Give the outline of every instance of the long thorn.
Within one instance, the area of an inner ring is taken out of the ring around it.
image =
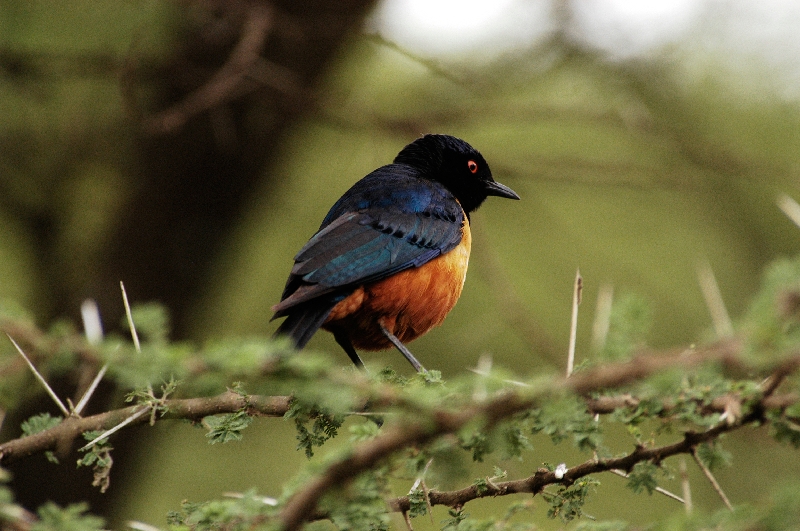
[[[132,314],[124,283],[120,280],[120,284],[124,305],[126,311],[126,315],[134,344],[136,352],[141,354],[141,347],[138,335],[132,316]],[[152,396],[153,392],[152,385],[148,382],[147,387],[148,391]]]
[[[136,351],[140,353],[141,352],[141,348],[138,335],[133,321],[132,316],[131,310],[126,291],[123,283],[121,280],[120,284],[123,298],[124,305],[129,326]]]
[[[64,404],[59,398],[44,378],[38,371],[33,364],[13,338],[8,334],[6,334],[9,339],[26,362],[35,376],[44,387],[46,391],[62,412],[65,417],[69,417],[70,413]]]
[[[695,448],[692,448],[692,455],[695,461],[707,478],[728,509],[733,511],[733,507],[729,500],[722,489],[712,473],[700,459]]]
[[[112,428],[106,431],[79,449],[79,451],[85,450],[96,444],[99,441],[107,437],[126,426],[146,413],[152,408],[150,406],[146,406],[137,411],[121,422]]]
[[[104,376],[108,368],[108,364],[105,364],[100,370],[75,407],[75,413],[80,414],[90,399],[97,387],[99,383]]]
[[[660,487],[655,487],[654,491],[666,496],[681,503],[686,503],[684,499],[677,495],[667,490]],[[609,471],[621,477],[626,478],[630,477],[623,470],[612,469]]]
[[[103,338],[103,329],[98,306],[94,300],[88,299],[81,304],[81,314],[84,326],[85,334],[89,343],[93,345],[99,344]],[[74,408],[74,412],[79,415],[91,398],[99,383],[107,371],[108,363],[102,367],[89,386],[77,404]]]
[[[576,272],[574,288],[572,310],[569,345],[566,376],[568,377],[573,373],[576,342],[578,311],[578,307],[581,302],[583,284],[579,269]]]

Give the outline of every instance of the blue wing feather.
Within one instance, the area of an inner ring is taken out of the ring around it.
[[[319,230],[295,256],[296,262],[286,286],[281,303],[275,307],[276,317],[287,314],[287,310],[301,303],[335,292],[346,292],[364,283],[380,280],[408,268],[418,267],[456,247],[460,243],[465,215],[452,194],[438,183],[416,177],[414,169],[401,165],[389,165],[375,171],[354,185],[330,210]]]

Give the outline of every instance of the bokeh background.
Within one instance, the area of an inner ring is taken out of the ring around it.
[[[136,0],[0,1],[0,300],[28,309],[42,326],[62,317],[78,323],[81,300],[95,298],[109,330],[121,329],[120,279],[133,301],[161,301],[171,312],[175,339],[199,343],[225,336],[271,334],[270,306],[278,300],[293,255],[314,231],[332,203],[357,179],[390,160],[406,144],[427,131],[462,136],[485,155],[497,179],[520,193],[522,202],[490,200],[473,216],[473,256],[463,297],[442,327],[412,345],[419,360],[449,377],[476,365],[481,354],[526,376],[565,363],[574,275],[579,267],[585,286],[578,332],[578,361],[592,357],[592,329],[599,292],[647,300],[653,324],[647,343],[657,347],[682,346],[716,334],[698,279],[698,267],[710,267],[734,324],[757,288],[763,268],[777,257],[796,254],[800,232],[775,204],[780,195],[800,197],[800,7],[790,0],[496,0],[196,1]],[[88,490],[86,477],[36,458],[13,469],[19,499],[33,507],[50,497],[61,504],[85,498],[117,528],[130,518],[161,525],[183,499],[198,501],[254,486],[272,496],[302,463],[289,422],[259,419],[238,444],[210,447],[199,430],[177,423],[136,429],[117,440],[111,491],[102,497]],[[798,460],[756,430],[729,438],[735,466],[719,475],[733,502],[763,500],[773,485],[800,472]],[[586,511],[594,516],[645,523],[682,509],[667,498],[632,495],[618,478],[608,477]],[[530,474],[539,463],[581,459],[567,447],[537,440],[534,461],[504,464],[515,477]],[[708,511],[720,507],[714,494],[693,470],[696,502]],[[366,357],[374,363],[409,371],[401,357],[391,351]],[[345,357],[327,334],[319,334],[309,347]],[[474,515],[491,514],[499,506],[484,500],[469,507]],[[540,510],[531,514],[545,529],[561,527]],[[469,471],[461,483],[491,472],[491,465]]]

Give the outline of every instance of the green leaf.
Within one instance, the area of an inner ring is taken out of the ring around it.
[[[372,439],[380,433],[380,427],[375,422],[370,421],[366,422],[362,422],[349,427],[350,437],[351,442],[358,442]]]
[[[203,419],[203,424],[210,430],[205,434],[209,439],[209,444],[224,443],[242,440],[242,431],[248,427],[252,422],[252,418],[245,411],[241,410],[234,413],[209,416]]]
[[[413,518],[427,514],[428,508],[427,499],[423,490],[418,488],[411,491],[408,495],[409,503],[410,503],[409,516]]]
[[[332,414],[317,406],[305,404],[299,400],[293,400],[291,405],[284,418],[293,419],[296,427],[298,444],[297,449],[303,450],[308,458],[313,457],[313,448],[322,446],[327,441],[337,435],[345,417],[341,414]],[[306,426],[311,422],[311,430]]]
[[[555,493],[547,491],[542,492],[542,496],[550,505],[548,512],[548,517],[553,518],[560,518],[564,523],[583,516],[582,510],[591,489],[599,485],[599,482],[588,476],[576,480],[576,482],[569,486],[560,485]]]
[[[659,471],[658,467],[652,463],[648,462],[638,462],[633,468],[628,477],[627,487],[637,494],[645,490],[651,495],[657,487],[656,475]]]
[[[730,466],[732,459],[732,455],[727,451],[722,448],[718,440],[713,440],[715,441],[699,444],[696,450],[698,459],[710,470],[714,470],[724,466]]]
[[[41,432],[59,425],[63,419],[60,417],[53,417],[48,413],[42,413],[38,415],[35,415],[22,422],[21,427],[23,436],[29,436]]]
[[[98,441],[90,448],[82,450],[86,452],[84,456],[77,461],[77,466],[93,466],[93,481],[92,485],[100,488],[101,493],[105,493],[110,484],[110,472],[113,464],[113,460],[111,456],[112,447],[110,445],[107,437]],[[84,440],[91,441],[95,439],[103,433],[102,431],[90,431],[83,434]]]

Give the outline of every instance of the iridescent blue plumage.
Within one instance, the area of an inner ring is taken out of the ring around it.
[[[273,307],[276,317],[288,316],[276,333],[291,336],[300,349],[324,323],[334,308],[361,287],[384,280],[405,270],[418,268],[451,251],[461,244],[469,213],[478,207],[489,194],[518,199],[514,192],[494,181],[483,157],[464,141],[444,135],[427,135],[403,148],[393,163],[377,169],[353,185],[333,206],[325,217],[318,231],[295,256],[295,264],[287,281],[280,303]],[[337,326],[336,337],[356,364],[360,363],[347,331]],[[376,328],[383,317],[375,316]]]

